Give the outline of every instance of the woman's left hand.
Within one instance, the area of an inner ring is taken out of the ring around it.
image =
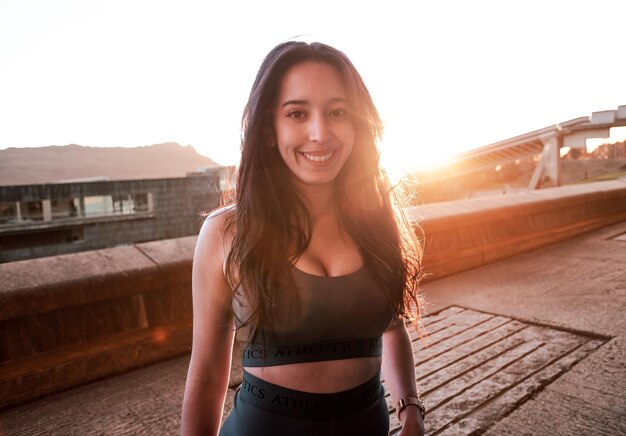
[[[425,431],[423,419],[420,412],[418,408],[409,406],[403,409],[400,415],[400,419],[402,423],[402,429],[399,434],[399,436],[425,436]]]

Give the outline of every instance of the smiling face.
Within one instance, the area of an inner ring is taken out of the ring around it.
[[[274,128],[277,146],[282,159],[289,169],[297,186],[301,188],[308,186],[326,185],[331,186],[350,155],[354,144],[355,132],[351,116],[348,98],[342,78],[338,71],[328,64],[308,61],[294,65],[288,70],[281,82],[274,114]]]

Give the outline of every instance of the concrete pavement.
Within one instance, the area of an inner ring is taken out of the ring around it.
[[[486,435],[626,435],[626,242],[623,236],[626,232],[626,223],[623,222],[562,243],[526,253],[489,265],[427,284],[425,288],[430,311],[437,311],[452,304],[570,330],[609,336],[610,340],[509,415],[492,426]]]

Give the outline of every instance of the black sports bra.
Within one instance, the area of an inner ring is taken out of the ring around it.
[[[386,296],[365,267],[345,276],[328,277],[309,274],[293,267],[291,272],[297,290],[298,312],[289,321],[281,319],[278,327],[272,336],[271,345],[265,346],[259,343],[257,334],[242,351],[242,362],[244,367],[274,366],[296,363],[346,359],[360,357],[373,357],[382,355],[382,334],[388,327],[392,319],[392,314]],[[242,324],[241,320],[245,319],[246,309],[240,298],[236,298],[232,301],[238,327]],[[279,306],[277,310],[281,313],[285,312]]]

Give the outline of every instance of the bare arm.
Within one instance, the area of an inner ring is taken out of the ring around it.
[[[216,435],[220,424],[229,377],[234,335],[235,331],[232,310],[232,292],[224,277],[225,239],[223,230],[224,214],[206,219],[199,235],[194,255],[192,281],[193,303],[193,339],[191,359],[187,377],[182,411],[181,434],[186,436],[197,435]]]
[[[394,405],[401,399],[410,396],[417,396],[417,391],[414,366],[414,362],[410,338],[402,319],[395,319],[383,335],[383,359],[382,368],[387,387],[390,393]],[[399,417],[403,426],[401,435],[412,435],[421,436],[425,435],[423,421],[418,407],[410,406],[403,409]]]

